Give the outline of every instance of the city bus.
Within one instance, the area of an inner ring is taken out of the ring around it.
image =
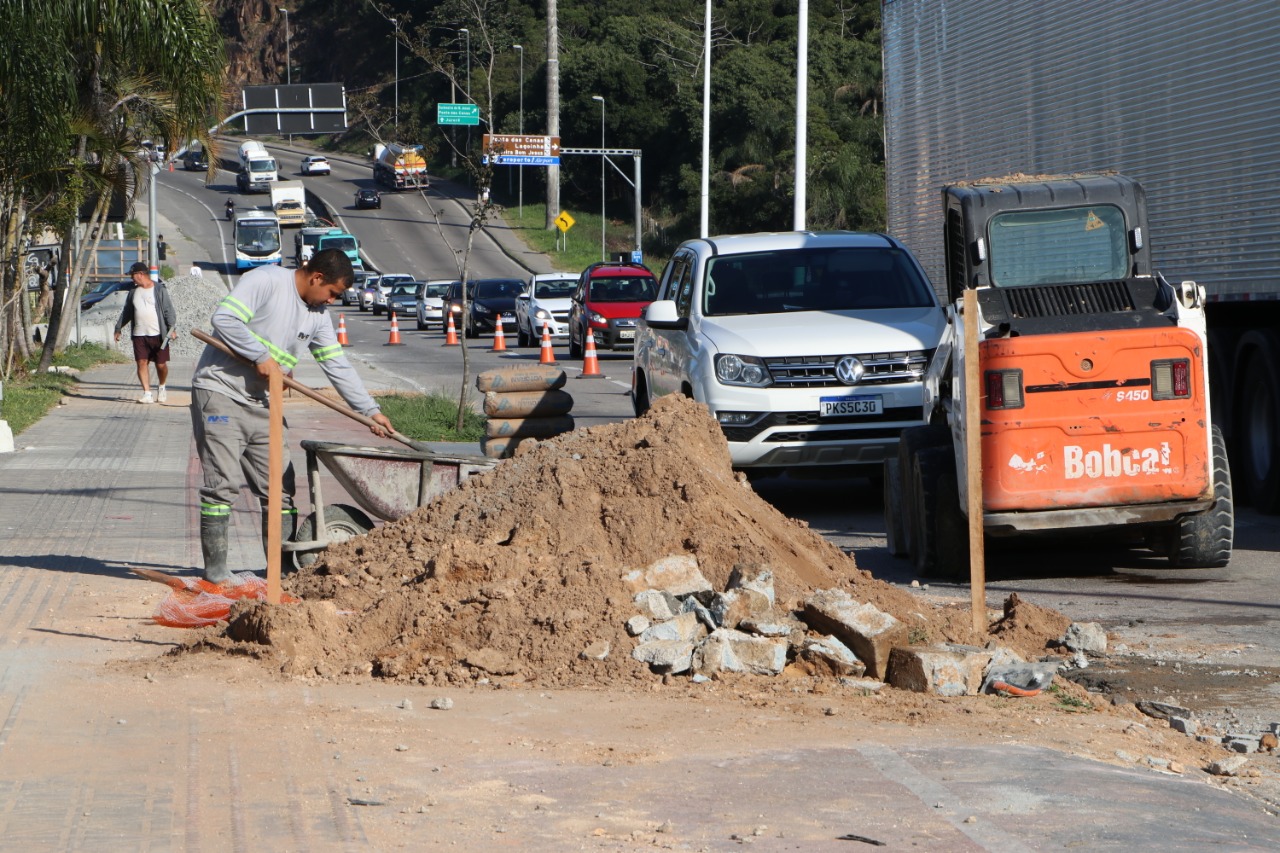
[[[274,214],[258,210],[237,213],[234,223],[234,240],[237,271],[268,264],[278,264],[282,263],[281,238],[281,230],[278,218]]]

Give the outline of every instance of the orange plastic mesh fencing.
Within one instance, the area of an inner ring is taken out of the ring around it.
[[[153,618],[160,625],[178,628],[193,628],[211,625],[228,619],[232,601],[249,599],[266,600],[267,581],[251,573],[235,574],[236,583],[232,585],[219,585],[200,579],[171,577],[166,582],[171,592],[158,606]],[[295,603],[300,600],[295,597],[282,593],[282,603]]]

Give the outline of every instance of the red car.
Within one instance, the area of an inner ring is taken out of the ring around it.
[[[596,347],[600,349],[631,349],[634,345],[637,322],[647,305],[656,299],[657,281],[652,272],[640,264],[609,262],[591,264],[581,275],[574,293],[568,319],[569,357],[581,357],[584,353],[587,331],[593,333]]]

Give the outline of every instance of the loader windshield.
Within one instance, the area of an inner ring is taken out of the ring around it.
[[[1110,205],[1094,205],[1067,209],[1031,211],[1013,211],[995,215],[989,225],[992,282],[998,287],[1099,282],[1126,278],[1130,267],[1128,234],[1122,210]]]

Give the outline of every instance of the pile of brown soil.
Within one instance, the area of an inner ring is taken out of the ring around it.
[[[428,683],[468,683],[482,677],[555,686],[624,684],[634,678],[653,679],[647,667],[629,657],[634,643],[623,623],[638,612],[619,576],[671,554],[692,554],[710,583],[722,590],[736,563],[762,563],[772,566],[779,608],[794,608],[813,590],[838,587],[909,624],[914,641],[985,642],[973,634],[966,609],[936,607],[906,590],[875,580],[838,548],[766,503],[732,470],[723,434],[705,406],[674,395],[660,399],[646,417],[577,431],[532,446],[414,513],[363,536],[329,548],[316,564],[290,579],[286,588],[307,602],[300,608],[239,607],[223,640],[266,642],[287,659],[286,670],[297,674],[359,672]],[[604,642],[611,650],[601,661],[582,654],[590,645],[598,652]]]

